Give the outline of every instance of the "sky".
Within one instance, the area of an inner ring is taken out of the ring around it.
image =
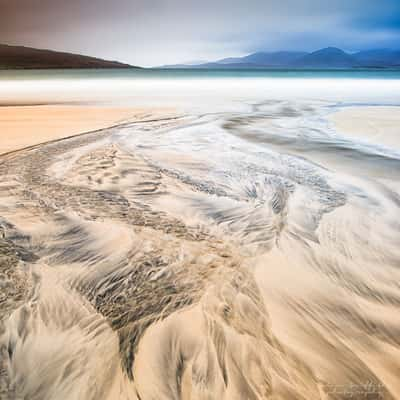
[[[355,51],[373,48],[400,48],[400,0],[198,0],[0,0],[0,41],[4,43],[67,51],[122,61],[141,66],[152,66],[198,60],[214,60],[231,56],[241,56],[257,51],[294,50],[310,51],[329,46],[336,46],[348,51]]]

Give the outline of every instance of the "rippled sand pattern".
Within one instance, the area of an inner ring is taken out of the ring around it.
[[[5,155],[0,161],[0,399],[155,399],[400,399],[400,221],[399,154],[338,137],[321,118],[321,110],[331,105],[315,103],[279,102],[257,104],[247,113],[227,113],[151,118]]]

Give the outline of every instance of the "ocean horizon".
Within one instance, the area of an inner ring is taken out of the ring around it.
[[[324,79],[328,78],[359,79],[400,79],[400,68],[367,68],[347,69],[343,68],[339,69],[303,69],[281,68],[204,68],[200,69],[196,68],[164,68],[154,67],[152,68],[97,68],[89,69],[85,68],[67,69],[0,69],[0,80],[15,79],[53,79],[58,77],[62,77],[66,79],[83,78],[88,79],[111,78],[143,79],[160,78],[213,78],[217,79],[226,78],[306,78],[315,79],[319,78]]]

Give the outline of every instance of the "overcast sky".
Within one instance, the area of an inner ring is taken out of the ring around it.
[[[245,1],[231,0],[141,0],[0,0],[0,41],[4,43],[17,44],[75,52],[123,61],[143,66],[167,64],[191,60],[212,60],[229,56],[241,56],[255,51],[290,50],[313,50],[328,46],[335,46],[351,51],[380,47],[400,48],[400,0],[249,0]]]

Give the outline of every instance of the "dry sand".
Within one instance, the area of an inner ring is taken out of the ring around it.
[[[118,107],[85,106],[61,105],[41,105],[39,106],[10,106],[0,107],[0,154],[49,141],[75,135],[84,132],[108,127],[124,121],[131,120],[145,116],[146,110],[138,108]]]
[[[396,106],[370,106],[366,107],[351,107],[343,109],[329,116],[329,118],[334,124],[337,131],[342,134],[359,139],[365,140],[373,143],[390,147],[396,149],[400,149],[400,107]]]

